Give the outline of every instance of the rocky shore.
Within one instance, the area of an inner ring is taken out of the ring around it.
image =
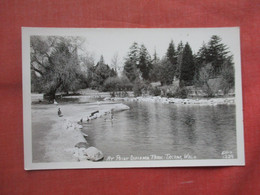
[[[129,101],[134,102],[132,101],[145,102],[155,102],[168,104],[169,103],[180,105],[223,105],[234,105],[235,103],[235,99],[234,97],[218,98],[199,98],[187,99],[173,98],[169,98],[157,96],[144,96],[146,97],[142,97],[128,98],[129,97],[121,98],[117,97],[111,98],[105,98],[105,100],[114,101]]]
[[[32,131],[33,141],[32,145],[33,151],[33,162],[68,162],[88,160],[95,161],[101,160],[103,157],[102,151],[101,151],[94,147],[89,145],[84,137],[85,136],[89,136],[81,132],[83,122],[84,123],[111,113],[112,112],[117,112],[129,109],[129,107],[121,103],[96,102],[97,103],[58,105],[32,105]],[[63,116],[59,117],[57,113],[59,107]],[[52,122],[51,128],[46,128],[42,127],[46,124],[46,127]]]

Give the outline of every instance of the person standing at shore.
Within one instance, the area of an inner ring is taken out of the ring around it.
[[[59,107],[58,109],[58,116],[61,117],[63,116],[61,111]]]

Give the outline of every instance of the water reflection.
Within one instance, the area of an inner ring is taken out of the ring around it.
[[[221,152],[225,150],[232,151],[236,155],[236,142],[235,119],[235,106],[226,105],[220,106],[177,106],[172,104],[125,102],[132,108],[128,111],[115,113],[113,123],[108,122],[101,118],[84,125],[84,132],[89,135],[87,140],[92,145],[102,150],[107,157],[109,155],[113,156],[117,155],[128,156],[132,154],[136,156],[156,154],[157,155],[171,154],[182,155],[186,153],[196,155],[198,159],[205,159],[221,158]]]

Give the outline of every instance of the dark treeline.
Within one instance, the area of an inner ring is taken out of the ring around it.
[[[230,55],[227,46],[221,43],[221,38],[215,35],[213,35],[207,44],[203,44],[197,54],[193,54],[189,42],[184,45],[181,41],[176,48],[172,40],[170,43],[164,57],[160,60],[155,51],[152,58],[143,44],[139,47],[137,43],[133,43],[129,50],[129,52],[124,65],[124,74],[134,85],[134,91],[137,96],[147,93],[147,89],[153,95],[164,95],[168,97],[184,97],[194,92],[197,97],[199,93],[204,96],[212,97],[219,94],[226,95],[230,90],[234,88],[234,68],[232,55]],[[160,82],[161,87],[154,88],[148,85],[152,82]]]
[[[213,35],[206,45],[204,42],[196,54],[194,54],[188,42],[184,45],[181,41],[175,48],[173,41],[170,42],[164,56],[160,59],[156,52],[151,56],[144,44],[139,46],[138,43],[134,43],[130,46],[128,54],[125,58],[122,75],[118,77],[116,55],[110,66],[104,62],[103,56],[101,56],[99,61],[96,65],[93,59],[87,54],[78,54],[84,41],[80,37],[36,36],[31,36],[31,70],[32,92],[38,92],[43,93],[51,99],[54,99],[57,92],[61,92],[65,93],[74,92],[82,88],[90,88],[102,91],[110,91],[112,96],[120,92],[126,95],[126,91],[134,91],[135,97],[146,94],[185,98],[190,94],[212,97],[220,94],[225,95],[234,89],[234,68],[232,55],[230,55],[227,46],[222,43],[219,36]]]

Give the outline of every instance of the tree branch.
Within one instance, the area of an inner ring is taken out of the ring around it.
[[[31,69],[37,72],[42,76],[43,76],[43,72],[33,66],[33,64],[31,64]]]
[[[44,68],[47,68],[42,64],[44,63],[42,63],[38,60],[36,56],[34,56],[33,61],[34,63],[34,61],[40,65]]]

